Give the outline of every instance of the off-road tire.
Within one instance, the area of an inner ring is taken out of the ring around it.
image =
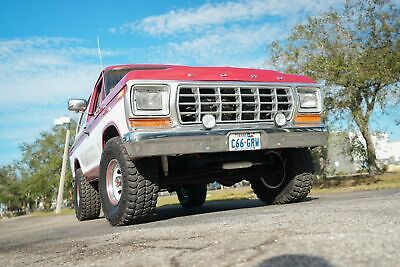
[[[99,194],[95,187],[85,179],[81,170],[82,169],[77,169],[75,174],[74,193],[74,203],[75,213],[78,220],[81,221],[95,219],[99,217],[101,206]]]
[[[128,154],[119,137],[113,137],[106,144],[102,155],[100,167],[99,186],[100,195],[103,207],[103,211],[106,218],[112,226],[127,225],[142,222],[155,211],[157,201],[159,188],[157,184],[158,176],[158,168],[155,160],[148,158],[133,161],[129,158]],[[106,182],[106,173],[108,164],[113,158],[117,160],[121,170],[122,178],[122,191],[120,199],[115,206],[111,203],[107,193]]]
[[[285,204],[303,201],[307,196],[311,190],[314,177],[314,168],[310,150],[305,148],[295,149],[287,150],[282,153],[282,157],[284,158],[286,169],[286,176],[285,180],[281,186],[275,189],[271,189],[265,186],[260,179],[255,179],[251,181],[251,187],[258,198],[268,204]]]
[[[184,208],[198,207],[205,203],[207,191],[207,185],[205,184],[196,184],[194,185],[186,185],[178,188],[176,192],[180,203]]]

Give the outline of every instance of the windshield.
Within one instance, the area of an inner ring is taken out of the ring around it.
[[[108,95],[112,88],[114,88],[118,83],[128,72],[136,70],[149,70],[164,69],[168,68],[166,66],[154,67],[156,66],[152,66],[150,67],[142,67],[126,68],[112,69],[105,72],[105,78],[104,76],[105,84],[105,95]]]
[[[125,69],[120,69],[110,70],[105,73],[105,94],[108,95],[112,88],[114,88],[121,79],[129,72],[135,69],[131,68],[127,68]]]

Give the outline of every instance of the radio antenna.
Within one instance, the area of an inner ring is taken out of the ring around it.
[[[102,70],[103,70],[103,66],[102,61],[101,51],[99,37],[97,36],[98,51],[100,61],[101,69]]]

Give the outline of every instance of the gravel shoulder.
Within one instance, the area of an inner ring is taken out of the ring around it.
[[[164,206],[156,209],[156,214],[146,223],[124,227],[111,227],[104,218],[85,222],[78,222],[73,215],[40,217],[22,217],[0,220],[0,261],[2,266],[53,266],[57,265],[74,266],[206,266],[286,266],[295,264],[299,266],[396,266],[400,260],[400,215],[400,189],[314,195],[301,203],[278,206],[266,206],[257,200],[228,200],[207,202],[203,207],[187,211],[176,205]]]

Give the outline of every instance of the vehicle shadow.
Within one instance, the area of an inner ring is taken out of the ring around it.
[[[257,199],[236,199],[234,200],[220,200],[206,201],[204,205],[200,207],[194,208],[183,208],[178,204],[174,204],[162,206],[157,208],[155,214],[151,216],[146,220],[141,223],[147,223],[161,221],[179,217],[191,216],[195,215],[226,211],[242,209],[247,209],[260,207],[265,206],[270,206]],[[302,202],[306,202],[314,200],[319,198],[312,197],[308,197]],[[291,203],[286,205],[292,205]]]
[[[324,258],[320,257],[306,255],[290,254],[286,254],[274,257],[265,260],[259,265],[257,266],[262,267],[278,267],[295,266],[299,266],[332,267],[334,266],[326,260]]]

